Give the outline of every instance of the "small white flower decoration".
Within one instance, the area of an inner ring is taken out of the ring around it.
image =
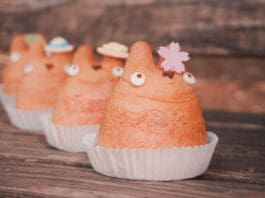
[[[169,46],[169,48],[165,47],[160,47],[157,52],[158,52],[159,55],[165,59],[161,64],[161,66],[164,70],[165,71],[174,71],[178,73],[186,72],[185,71],[185,67],[183,63],[189,60],[189,54],[188,52],[180,51],[180,47],[179,43],[171,42]]]

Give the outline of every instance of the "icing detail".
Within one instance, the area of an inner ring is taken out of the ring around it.
[[[80,69],[78,65],[71,65],[68,69],[68,73],[70,76],[74,76],[78,74]]]
[[[128,47],[124,45],[117,42],[111,42],[104,44],[97,48],[97,52],[104,55],[119,58],[127,58],[129,54],[128,51]]]
[[[121,52],[126,52],[127,54],[128,50],[128,47],[124,45],[117,42],[108,42],[110,43],[103,44],[102,48],[107,50]]]
[[[64,47],[69,45],[69,44],[65,39],[61,38],[57,38],[53,39],[50,43],[49,41],[49,46],[52,47],[56,48],[57,47]]]
[[[122,67],[118,66],[117,66],[113,68],[112,74],[116,77],[121,77],[123,75],[123,71],[124,71]]]
[[[174,72],[172,71],[163,71],[163,76],[165,76],[172,79],[174,76]]]
[[[55,67],[54,66],[52,63],[46,63],[45,66],[47,70],[50,70]]]
[[[10,59],[12,62],[17,62],[20,58],[20,53],[18,52],[13,52],[12,54],[11,52]]]
[[[24,39],[25,37],[25,42],[30,46],[34,43],[42,43],[44,46],[46,43],[46,42],[43,38],[36,34],[25,34]]]
[[[46,44],[45,50],[51,52],[68,52],[73,50],[73,46],[69,44],[67,40],[62,37],[55,37],[55,38],[51,40],[48,44],[47,46]]]
[[[25,66],[24,71],[25,74],[29,73],[33,70],[34,66],[31,64],[27,64],[29,65]]]
[[[196,79],[191,73],[187,72],[186,71],[183,75],[183,77],[184,81],[188,83],[188,84],[192,84],[191,85],[196,83]]]
[[[102,69],[102,65],[100,64],[92,64],[92,68],[97,71],[97,70]]]
[[[185,72],[185,65],[182,63],[189,60],[189,54],[188,52],[180,51],[180,47],[179,43],[171,42],[169,46],[169,48],[161,46],[157,51],[160,56],[161,57],[165,59],[165,60],[162,61],[161,66],[162,67],[164,71],[175,71],[176,73],[180,73]]]
[[[146,78],[144,74],[140,72],[135,72],[131,75],[130,79],[131,83],[135,86],[142,86],[145,82]]]

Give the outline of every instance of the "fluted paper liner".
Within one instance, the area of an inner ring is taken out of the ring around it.
[[[7,104],[13,103],[14,105],[15,101],[15,96],[10,94],[5,94],[3,91],[3,84],[0,83],[0,101],[4,108],[5,109]]]
[[[51,109],[33,110],[24,110],[16,109],[15,104],[16,103],[10,103],[8,104],[7,104],[5,109],[12,124],[17,127],[24,130],[31,132],[40,132],[42,131],[42,127],[41,116],[43,114],[51,111]]]
[[[70,152],[86,152],[86,148],[82,142],[83,139],[85,135],[89,134],[96,135],[98,131],[100,126],[98,125],[73,126],[65,126],[52,123],[51,118],[51,113],[47,113],[42,116],[42,120],[44,133],[47,141],[50,145],[58,149]]]
[[[211,132],[207,132],[208,143],[205,145],[190,147],[171,148],[151,149],[114,149],[95,145],[96,137],[86,136],[83,141],[87,148],[87,153],[92,166],[96,172],[113,177],[137,180],[147,180],[162,181],[177,180],[193,178],[202,174],[206,171],[210,163],[214,151],[218,141],[217,135]]]

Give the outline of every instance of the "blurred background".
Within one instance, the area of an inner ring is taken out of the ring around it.
[[[265,51],[265,0],[183,0],[81,0],[0,0],[0,71],[6,64],[9,45],[13,36],[22,33],[40,32],[44,34],[49,40],[56,36],[64,36],[68,41],[76,46],[86,43],[95,47],[109,41],[118,41],[129,46],[137,40],[147,40],[152,46],[155,52],[160,45],[167,45],[171,40],[179,42],[184,50],[191,52],[190,70],[197,78],[198,82],[195,87],[204,109],[211,110],[265,113],[265,67],[264,63]]]

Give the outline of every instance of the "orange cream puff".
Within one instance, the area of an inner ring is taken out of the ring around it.
[[[29,60],[27,65],[24,68],[24,72],[25,74],[20,83],[17,93],[16,107],[19,109],[29,110],[33,110],[49,108],[53,106],[56,98],[59,87],[61,86],[67,76],[66,72],[64,70],[64,66],[71,63],[72,56],[71,52],[59,53],[53,53],[51,57],[47,58],[44,49],[44,45],[37,43],[32,45],[27,56]]]
[[[26,58],[29,47],[34,43],[45,43],[45,39],[43,35],[39,34],[24,34],[26,35],[21,35],[15,36],[13,40],[12,40],[10,52],[10,59],[7,66],[4,71],[3,74],[3,84],[4,88],[3,90],[5,94],[14,94],[17,90],[18,85],[24,74],[23,70],[25,65],[27,64],[27,62]]]
[[[61,125],[71,126],[82,125],[98,125],[102,122],[102,117],[105,107],[107,101],[111,95],[115,84],[117,80],[121,75],[123,71],[123,61],[117,58],[113,58],[105,55],[101,61],[96,61],[91,46],[84,45],[79,47],[74,56],[73,63],[70,67],[67,68],[69,76],[70,76],[67,80],[59,94],[54,110],[52,118],[53,123]]]
[[[190,73],[186,72],[186,68],[182,62],[188,60],[187,54],[176,51],[174,48],[179,48],[174,45],[168,47],[174,49],[165,53],[164,47],[161,53],[164,55],[158,66],[155,65],[150,47],[146,42],[140,41],[131,46],[129,57],[126,63],[123,75],[117,84],[110,100],[107,106],[102,125],[98,137],[97,145],[105,147],[118,148],[156,148],[193,146],[206,144],[207,140],[205,123],[199,101],[191,85],[195,83],[195,79]]]

